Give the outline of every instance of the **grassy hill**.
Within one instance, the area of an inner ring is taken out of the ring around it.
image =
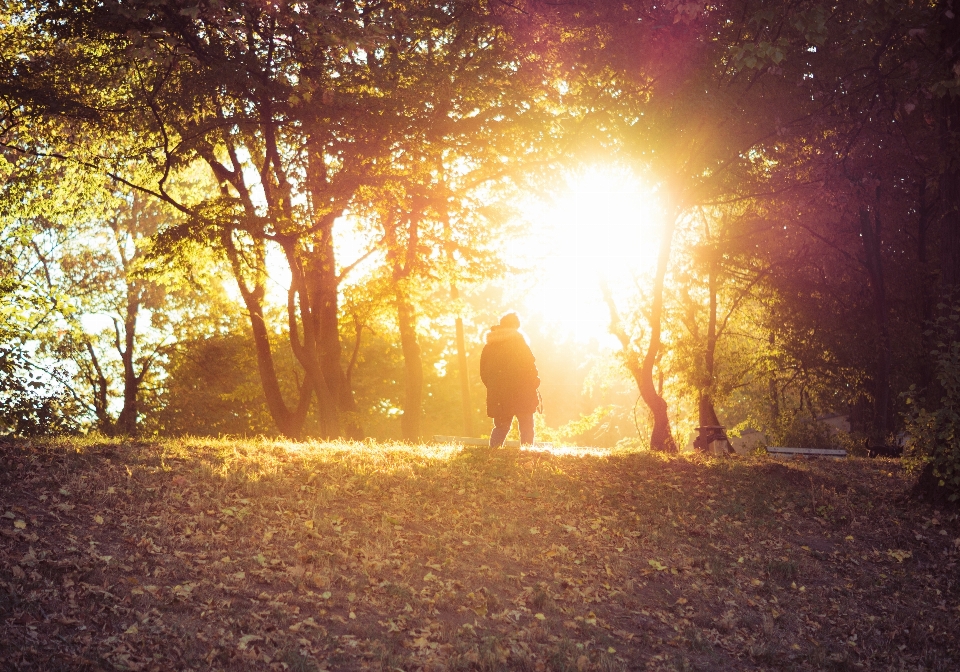
[[[775,462],[762,458],[715,460],[634,453],[491,451],[457,447],[190,440],[151,443],[66,441],[5,443],[0,450],[0,668],[31,670],[287,669],[292,670],[549,670],[960,669],[960,523],[956,512],[904,500],[910,481],[893,460]]]

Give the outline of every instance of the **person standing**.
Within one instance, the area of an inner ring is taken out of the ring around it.
[[[519,330],[520,320],[516,312],[509,312],[500,318],[499,325],[491,327],[486,336],[486,342],[481,353],[480,365],[481,379],[487,390],[486,408],[488,416],[494,419],[494,426],[490,438],[490,448],[501,447],[511,427],[514,416],[518,421],[521,444],[531,445],[534,441],[534,424],[533,415],[540,405],[538,391],[540,383],[534,357],[525,337]]]

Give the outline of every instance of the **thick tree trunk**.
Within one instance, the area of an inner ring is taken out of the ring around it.
[[[339,436],[340,430],[337,403],[321,367],[316,311],[312,303],[307,283],[306,273],[296,253],[296,243],[288,240],[282,245],[291,271],[291,283],[288,293],[288,326],[290,342],[295,356],[304,370],[307,381],[317,395],[321,437],[328,438]],[[302,341],[297,323],[302,326]]]
[[[641,396],[653,415],[653,427],[650,441],[651,449],[664,452],[675,452],[677,448],[671,430],[667,404],[654,385],[653,369],[661,347],[661,336],[665,278],[671,250],[673,233],[676,225],[676,214],[671,208],[667,215],[661,240],[653,291],[653,299],[649,318],[650,326],[650,339],[647,350],[641,364],[639,386]]]
[[[401,346],[404,359],[404,391],[401,421],[401,429],[403,438],[408,441],[419,441],[421,430],[423,374],[421,352],[416,333],[414,311],[402,290],[398,289],[396,300]]]
[[[324,378],[337,405],[345,434],[349,438],[358,440],[364,437],[351,385],[345,373],[342,362],[342,347],[339,328],[339,283],[336,270],[331,221],[321,229],[320,239],[313,266],[309,273],[310,291],[319,342],[320,363]]]
[[[222,239],[236,281],[250,320],[260,380],[269,412],[280,433],[287,438],[298,439],[302,436],[304,422],[313,393],[312,385],[306,383],[301,387],[296,408],[291,411],[284,401],[277,375],[262,307],[264,289],[262,284],[255,284],[253,289],[248,287],[244,278],[238,252],[232,241],[232,233],[227,229]]]
[[[262,308],[256,297],[245,294],[244,299],[251,324],[257,358],[258,370],[268,409],[280,433],[287,438],[298,439],[302,437],[303,427],[312,394],[312,387],[306,381],[300,391],[300,398],[297,407],[292,411],[286,406],[280,389]]]
[[[878,198],[874,207],[872,219],[870,211],[864,205],[859,208],[860,227],[865,256],[865,263],[873,296],[874,319],[877,331],[878,343],[877,361],[874,377],[875,386],[874,425],[878,440],[883,440],[890,431],[890,412],[891,408],[890,383],[891,352],[884,278],[882,260],[882,247]]]

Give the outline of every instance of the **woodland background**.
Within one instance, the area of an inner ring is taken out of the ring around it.
[[[612,328],[621,347],[613,362],[596,346],[558,340],[548,324],[527,326],[544,380],[545,438],[598,446],[632,442],[671,451],[697,423],[758,430],[772,443],[857,446],[907,443],[907,460],[950,493],[960,488],[957,430],[960,393],[957,286],[960,282],[960,24],[951,1],[610,2],[150,0],[28,3],[13,0],[0,8],[0,260],[3,298],[0,313],[0,413],[8,432],[23,435],[98,431],[106,435],[264,435],[418,440],[435,434],[480,433],[483,397],[476,370],[483,331],[504,310],[504,289],[523,284],[525,272],[504,255],[506,241],[524,233],[515,205],[522,194],[554,194],[565,171],[597,160],[627,166],[659,189],[665,224],[656,272],[608,292]],[[850,415],[851,433],[830,433],[815,419],[831,411]]]

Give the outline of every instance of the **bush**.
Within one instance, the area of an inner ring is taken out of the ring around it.
[[[15,343],[5,342],[0,345],[0,434],[9,434],[17,436],[46,436],[76,432],[81,411],[76,404],[64,391],[55,389],[55,383],[46,376],[42,376],[24,352]]]
[[[921,473],[920,487],[929,495],[955,502],[960,498],[960,302],[938,305],[940,315],[927,335],[934,337],[935,349],[930,353],[937,383],[936,392],[918,390],[913,385],[904,395],[908,410],[904,415],[906,429],[909,435],[905,448],[903,462],[912,471]],[[939,392],[939,400],[930,399],[935,393]]]

